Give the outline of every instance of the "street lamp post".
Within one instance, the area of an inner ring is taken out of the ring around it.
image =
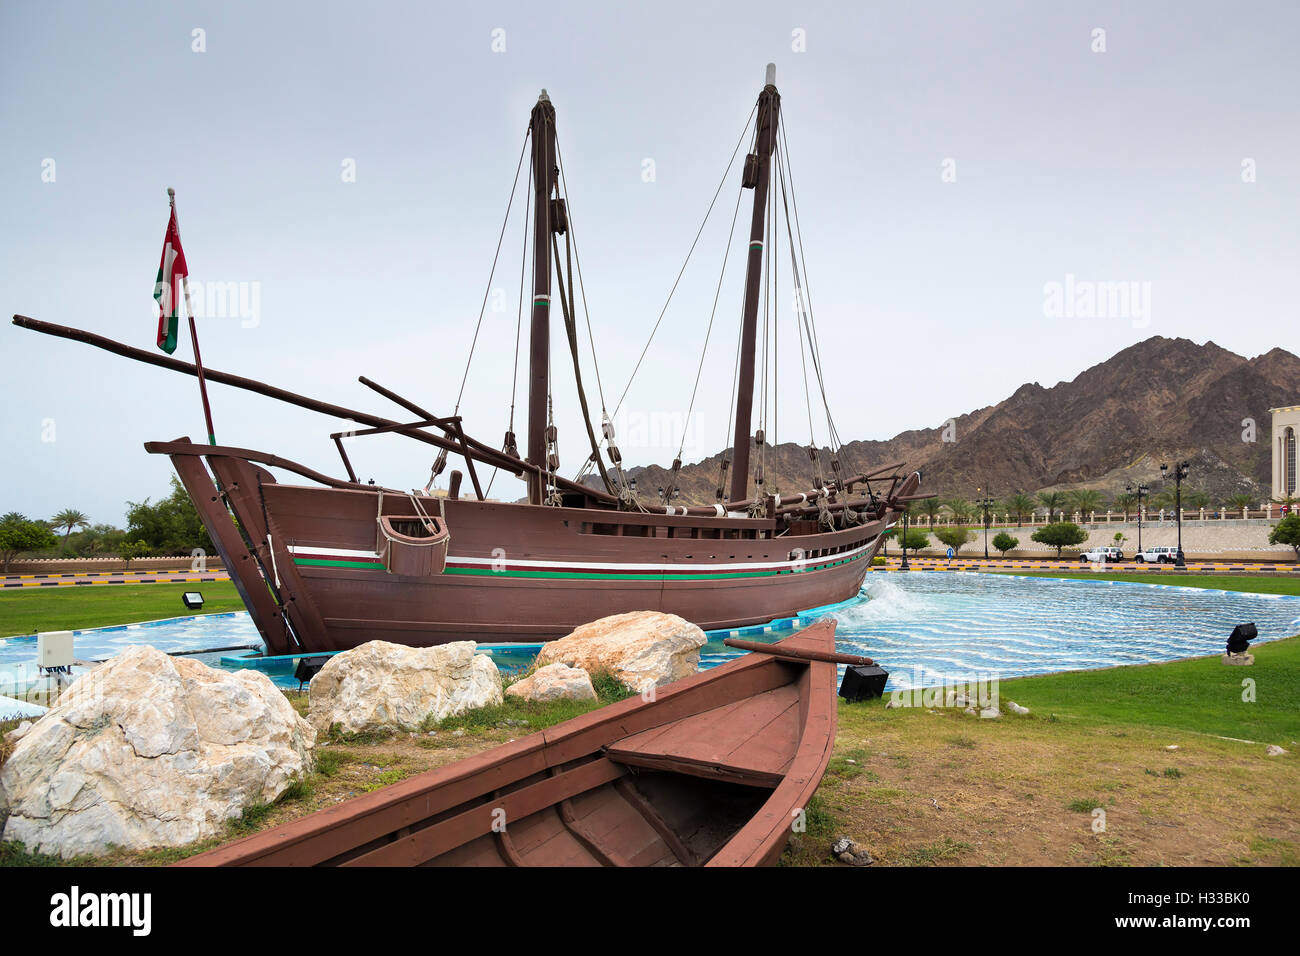
[[[1177,546],[1177,551],[1175,565],[1179,567],[1186,567],[1185,558],[1181,543],[1181,483],[1187,476],[1189,472],[1189,463],[1185,460],[1174,464],[1174,477],[1176,488],[1176,492]],[[1169,465],[1162,463],[1160,467],[1163,480],[1168,479]]]
[[[984,529],[984,557],[986,561],[989,558],[988,547],[988,534],[990,522],[990,509],[995,503],[993,499],[987,495],[979,499],[976,503],[982,509]]]
[[[1126,485],[1125,492],[1136,496],[1137,502],[1138,536],[1138,554],[1142,553],[1141,535],[1142,523],[1142,507],[1143,499],[1149,495],[1149,487],[1144,483],[1139,483],[1136,489],[1131,485]]]
[[[907,557],[906,539],[908,520],[908,509],[904,507],[902,515],[902,535],[900,541],[900,545],[902,553],[902,558],[900,566],[900,570],[910,570]]]

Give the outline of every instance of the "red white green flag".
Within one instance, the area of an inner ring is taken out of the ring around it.
[[[182,278],[189,274],[180,238],[176,214],[174,205],[171,210],[155,286],[154,297],[160,308],[157,336],[157,346],[169,355],[175,351],[178,339],[179,304]]]

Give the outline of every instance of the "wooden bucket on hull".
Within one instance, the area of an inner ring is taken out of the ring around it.
[[[385,567],[391,574],[415,577],[434,577],[441,574],[445,568],[450,539],[449,531],[440,517],[381,515],[378,519],[378,535],[377,550],[382,556]]]

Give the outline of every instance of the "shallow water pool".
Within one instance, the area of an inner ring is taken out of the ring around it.
[[[841,651],[871,656],[890,672],[890,689],[949,681],[1003,678],[1058,671],[1161,661],[1220,652],[1236,623],[1255,622],[1262,642],[1300,633],[1300,598],[1174,586],[954,572],[873,573],[860,599],[832,610],[838,620],[837,643]],[[194,657],[213,666],[238,666],[235,660],[257,651],[213,651],[217,648],[261,648],[257,632],[246,612],[236,612],[76,632],[76,654],[82,660],[102,660],[133,644],[146,643],[168,652],[210,650]],[[0,641],[0,694],[19,692],[36,677],[36,637],[29,636]],[[723,633],[713,633],[701,656],[702,667],[711,667],[740,654],[721,645]],[[504,670],[528,666],[533,649],[494,649],[494,657]],[[260,666],[277,685],[297,688],[291,659]],[[788,628],[748,638],[773,641],[792,632]],[[826,612],[810,612],[800,616],[800,626]]]

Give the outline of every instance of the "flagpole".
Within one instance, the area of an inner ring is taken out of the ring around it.
[[[191,306],[190,293],[188,282],[188,274],[182,275],[186,310],[193,346],[198,381],[210,446],[216,446],[215,432],[206,387],[206,383],[197,335],[197,331]],[[169,203],[173,211],[175,206],[175,189],[168,186]]]

